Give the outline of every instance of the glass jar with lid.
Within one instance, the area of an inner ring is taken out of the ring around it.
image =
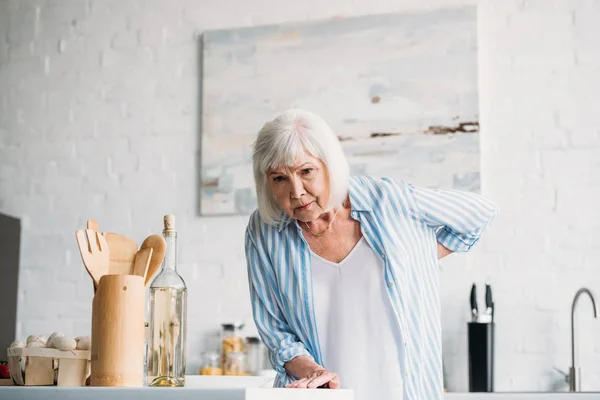
[[[202,365],[199,372],[200,375],[223,375],[223,370],[221,364],[221,357],[218,351],[210,351],[202,354]]]
[[[264,368],[264,347],[261,341],[258,337],[247,337],[246,340],[246,346],[245,344],[247,359],[247,372],[251,375],[259,375],[260,371]]]
[[[221,349],[222,365],[225,365],[227,353],[232,352],[243,352],[243,339],[241,336],[240,332],[243,328],[243,324],[222,324]]]
[[[226,352],[226,359],[224,369],[224,375],[230,375],[237,376],[248,375],[246,371],[246,356],[244,352],[239,352]]]

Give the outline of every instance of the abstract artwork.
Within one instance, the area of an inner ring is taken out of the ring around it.
[[[264,123],[289,108],[301,108],[317,113],[329,123],[340,139],[353,173],[395,177],[424,187],[445,187],[479,191],[479,144],[476,7],[470,6],[417,13],[377,15],[301,23],[210,31],[203,33],[202,53],[201,208],[202,215],[250,214],[256,207],[251,152],[256,135]]]

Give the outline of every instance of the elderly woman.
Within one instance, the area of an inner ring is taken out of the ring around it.
[[[245,246],[254,319],[261,337],[269,351],[271,362],[278,373],[274,386],[298,388],[354,388],[356,399],[396,399],[433,400],[443,398],[442,351],[438,272],[438,259],[453,252],[469,251],[498,211],[495,205],[479,195],[452,190],[418,188],[397,179],[349,175],[349,168],[339,141],[326,122],[315,114],[299,110],[289,110],[263,126],[258,135],[254,148],[253,160],[258,209],[250,218],[246,233]]]

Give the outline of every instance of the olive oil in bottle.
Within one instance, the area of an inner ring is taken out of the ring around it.
[[[160,272],[152,282],[150,286],[150,307],[149,334],[147,348],[147,381],[149,386],[162,387],[179,387],[185,385],[186,353],[187,303],[187,290],[185,282],[177,272],[177,234],[175,228],[175,217],[167,214],[164,218],[164,226],[163,235],[166,241],[166,250],[162,268]]]

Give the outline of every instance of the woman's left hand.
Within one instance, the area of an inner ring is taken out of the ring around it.
[[[330,388],[331,389],[338,389],[340,385],[340,381],[338,375],[332,372],[326,370],[322,368],[319,368],[309,373],[306,377],[304,377],[286,386],[289,388],[308,388],[308,389],[321,387],[321,386]]]

